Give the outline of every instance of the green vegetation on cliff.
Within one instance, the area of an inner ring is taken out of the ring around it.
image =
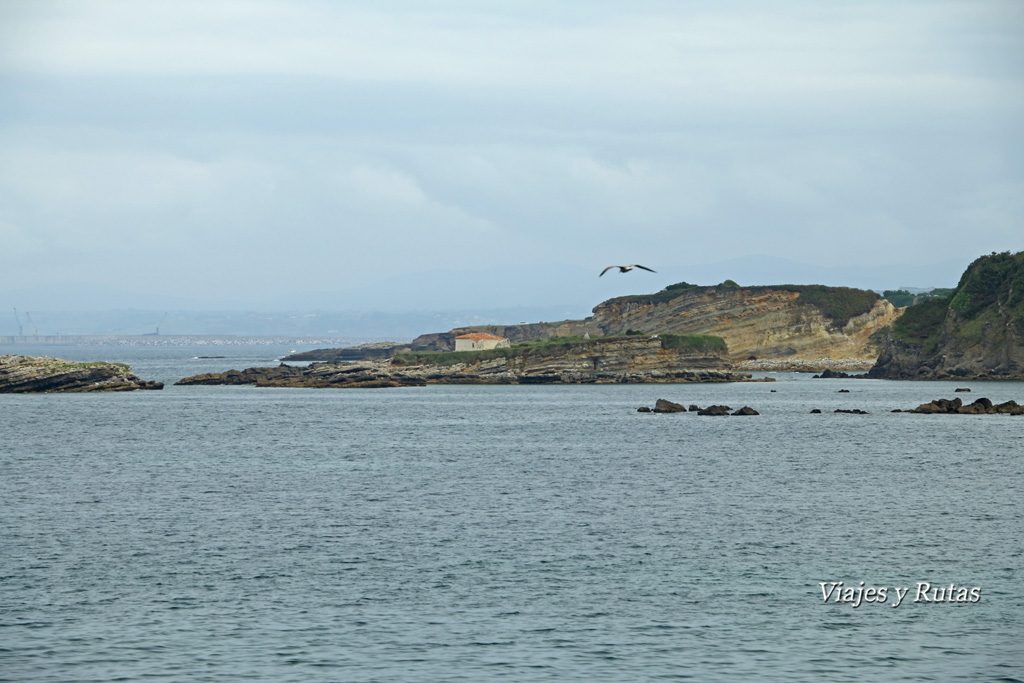
[[[781,290],[799,293],[798,303],[814,306],[828,319],[840,327],[845,326],[852,318],[869,312],[881,297],[876,292],[848,287],[835,287],[819,285],[773,285],[748,288],[754,291],[771,290]]]
[[[937,344],[942,325],[946,315],[950,299],[943,298],[930,300],[908,308],[892,325],[892,332],[896,338],[904,342],[918,346],[927,353],[932,352]]]
[[[727,344],[721,337],[710,335],[684,335],[662,334],[659,337],[663,348],[696,353],[714,353],[727,351]]]
[[[1024,253],[1003,252],[981,257],[968,266],[951,297],[932,300],[909,308],[892,326],[889,342],[869,376],[891,378],[929,378],[962,377],[1024,379]]]
[[[1021,324],[1024,320],[1021,316],[1024,312],[1024,251],[1014,254],[1004,252],[980,258],[971,265],[961,278],[949,306],[967,320],[975,319],[988,308],[998,303],[998,307],[1004,311],[1013,311],[1016,315],[1016,323]]]
[[[958,318],[956,336],[969,343],[980,342],[986,329],[994,341],[1002,340],[1004,330],[1000,320],[1004,320],[1017,328],[1017,334],[1024,334],[1024,252],[1013,254],[1005,252],[982,257],[970,265],[949,297],[930,300],[909,308],[892,326],[892,331],[898,340],[921,347],[926,354],[934,351],[940,339],[949,310],[954,311]]]

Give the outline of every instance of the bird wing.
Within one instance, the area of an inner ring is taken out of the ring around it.
[[[633,264],[635,265],[635,267],[646,270],[650,272],[656,272],[654,270],[638,264]]]
[[[600,273],[599,277],[603,276],[608,270],[619,267],[619,266],[612,265],[607,267]]]

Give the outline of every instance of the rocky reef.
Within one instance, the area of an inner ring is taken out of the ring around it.
[[[163,383],[142,380],[131,373],[131,368],[125,364],[103,362],[81,363],[71,362],[56,358],[13,355],[0,356],[0,393],[59,393],[144,390],[163,389]]]
[[[909,308],[884,334],[884,347],[876,363],[868,373],[868,377],[894,379],[1024,379],[1024,252],[1013,254],[1006,252],[979,258],[968,267],[951,297],[932,300]]]
[[[471,352],[426,352],[399,354],[389,361],[314,363],[307,367],[278,366],[199,375],[182,379],[176,384],[253,384],[259,386],[362,388],[417,386],[428,384],[521,384],[703,382],[751,381],[750,374],[730,372],[725,344],[712,338],[645,337],[631,336],[530,345]]]

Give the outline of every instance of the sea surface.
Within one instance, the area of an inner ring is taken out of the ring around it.
[[[1024,681],[1024,417],[892,414],[938,397],[1024,401],[1024,383],[816,380],[801,374],[778,374],[774,383],[544,386],[441,386],[364,391],[195,386],[116,394],[0,395],[0,681],[736,681]],[[288,348],[18,347],[0,351],[129,362],[141,378],[168,382],[196,373],[275,364]],[[759,417],[641,414],[659,398],[690,404],[755,408]],[[887,589],[884,603],[825,602],[821,585],[841,581],[844,587]],[[955,597],[977,588],[977,602],[915,602],[920,581]],[[867,415],[835,414],[836,408],[867,410]],[[895,589],[910,589],[897,607]]]

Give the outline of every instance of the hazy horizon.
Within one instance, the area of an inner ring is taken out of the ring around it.
[[[164,334],[210,334],[381,337],[403,339],[463,326],[580,319],[589,316],[594,306],[616,296],[651,293],[681,281],[710,286],[731,279],[744,286],[779,284],[826,284],[834,286],[855,286],[880,292],[889,289],[927,290],[936,287],[954,287],[972,257],[923,267],[824,267],[777,258],[753,257],[685,268],[681,271],[649,273],[637,270],[623,276],[613,271],[600,278],[591,270],[578,268],[500,269],[496,272],[458,271],[397,277],[384,284],[340,294],[321,292],[284,298],[274,302],[239,302],[234,307],[85,285],[71,290],[60,285],[13,293],[0,292],[0,303],[11,313],[0,315],[0,335],[31,334],[111,334],[128,335],[149,334],[158,329]],[[493,281],[500,284],[490,287],[477,285]]]

